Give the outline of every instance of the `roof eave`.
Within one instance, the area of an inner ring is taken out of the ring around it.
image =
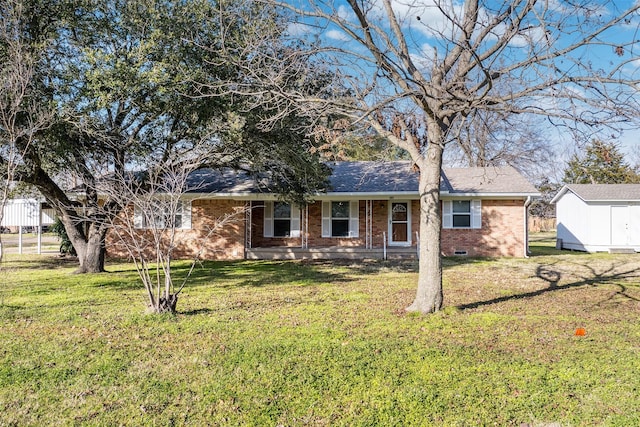
[[[365,199],[376,199],[380,200],[400,198],[411,199],[419,199],[419,193],[414,191],[401,191],[397,192],[336,192],[316,193],[312,197],[319,200],[334,199],[352,199],[356,198]],[[258,200],[276,200],[281,196],[274,193],[243,193],[237,192],[235,193],[187,193],[183,196],[188,199],[201,199],[205,198],[212,199]],[[529,197],[539,197],[541,193],[533,192],[511,192],[507,193],[497,192],[469,192],[459,193],[444,191],[440,191],[441,198],[478,198],[509,199],[518,198],[525,199]]]

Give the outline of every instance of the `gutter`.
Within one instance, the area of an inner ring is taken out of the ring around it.
[[[524,257],[529,259],[529,252],[530,254],[529,245],[528,218],[529,220],[528,209],[532,202],[532,197],[528,196],[524,204]]]

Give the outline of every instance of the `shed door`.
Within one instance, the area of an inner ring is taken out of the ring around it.
[[[616,246],[624,246],[628,245],[628,231],[629,227],[628,220],[629,222],[628,206],[611,206],[611,245]]]

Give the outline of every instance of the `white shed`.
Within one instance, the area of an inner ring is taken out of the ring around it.
[[[640,184],[570,184],[563,187],[552,201],[556,206],[557,246],[562,249],[567,249],[591,252],[640,252]]]
[[[18,230],[19,236],[19,253],[22,253],[22,234],[26,227],[32,229],[38,234],[37,249],[38,253],[41,253],[41,245],[42,247],[41,236],[42,226],[52,225],[55,221],[55,213],[54,209],[47,207],[45,203],[37,199],[29,198],[31,199],[8,199],[3,209],[3,213],[2,220],[0,224],[1,228],[13,228]]]

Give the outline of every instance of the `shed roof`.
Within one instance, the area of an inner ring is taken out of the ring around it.
[[[585,202],[606,201],[640,201],[640,184],[568,184],[563,187],[553,199],[551,203],[556,203],[561,197],[569,191],[573,193]]]
[[[405,161],[383,162],[361,162],[332,162],[327,164],[332,170],[328,194],[348,194],[352,193],[373,194],[418,194],[418,173],[412,167],[413,162]],[[521,174],[511,167],[491,167],[489,168],[447,168],[443,170],[440,189],[442,193],[453,194],[478,194],[534,196],[539,192]],[[234,195],[264,193],[268,187],[266,180],[258,182],[245,172],[228,169],[218,170],[205,169],[194,172],[189,179],[190,193],[213,193]]]

